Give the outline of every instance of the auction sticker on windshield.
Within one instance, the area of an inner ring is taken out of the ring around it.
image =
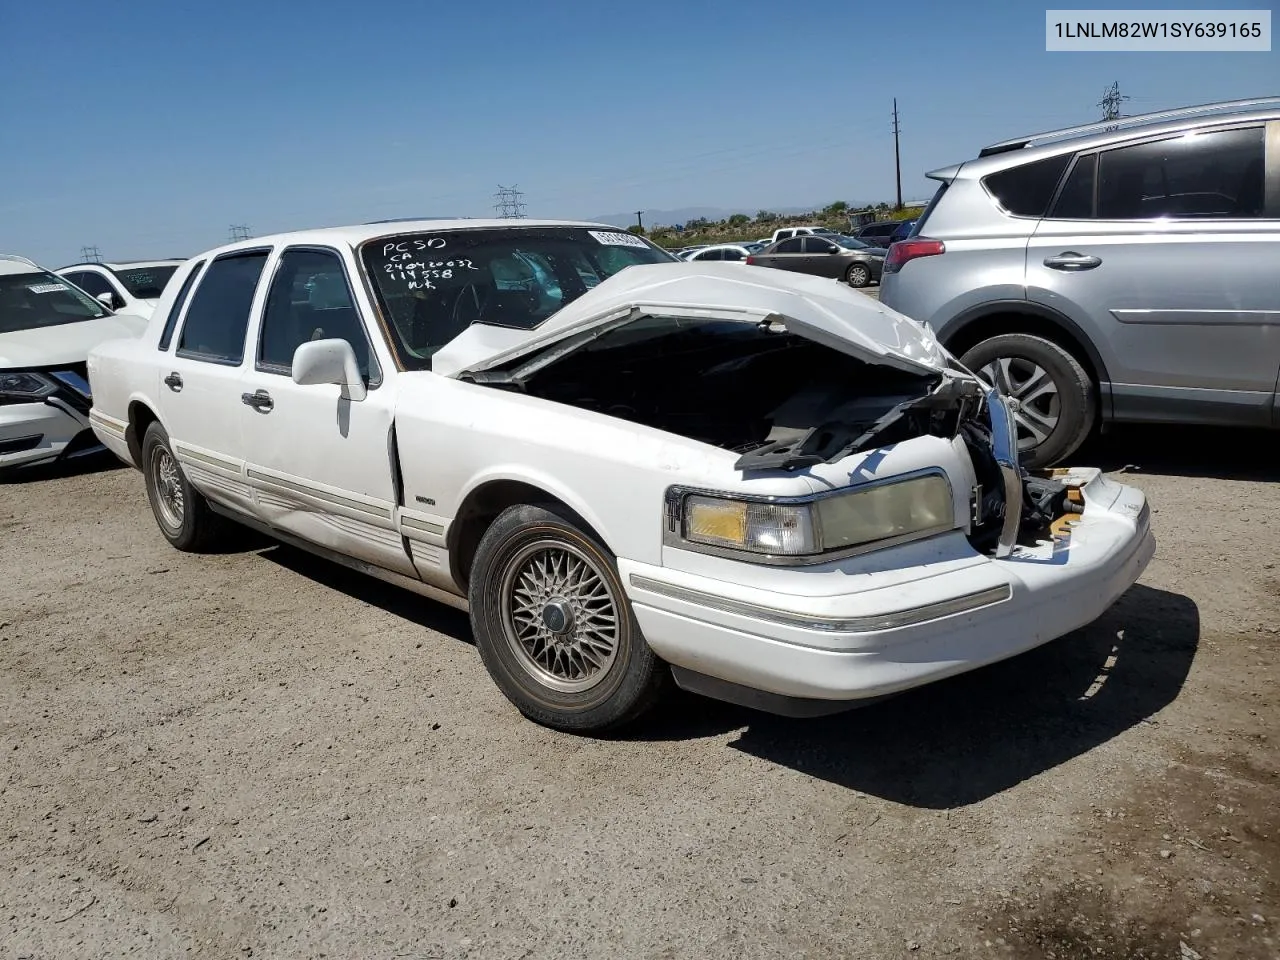
[[[645,241],[636,236],[629,233],[622,232],[588,231],[598,242],[605,245],[638,247],[647,248]]]
[[[28,288],[32,293],[43,294],[58,292],[66,289],[65,285],[57,283],[46,283],[28,286]]]

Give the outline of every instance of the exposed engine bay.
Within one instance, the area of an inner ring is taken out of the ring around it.
[[[973,510],[971,539],[982,550],[997,540],[1005,509],[1004,483],[993,455],[990,426],[983,413],[983,387],[968,376],[941,371],[936,375],[919,375],[860,360],[787,331],[781,324],[646,318],[603,332],[569,350],[548,349],[545,356],[527,357],[477,378],[486,383],[671,432],[741,454],[734,466],[743,471],[798,469],[925,435],[965,439],[979,479]],[[1021,526],[1031,536],[1065,510],[1066,489],[1053,481],[1024,477]]]

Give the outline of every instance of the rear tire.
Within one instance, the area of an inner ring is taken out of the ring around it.
[[[670,671],[645,642],[618,575],[614,555],[566,507],[549,504],[512,506],[499,515],[480,540],[470,575],[469,607],[475,641],[488,672],[503,694],[528,718],[545,726],[576,733],[594,733],[614,729],[635,720],[656,702],[670,681]]]
[[[149,426],[143,439],[141,460],[148,498],[158,526],[172,546],[185,552],[206,552],[214,550],[226,541],[230,525],[229,521],[213,512],[204,497],[191,486],[172,451],[167,433],[158,421]]]
[[[1017,423],[1020,461],[1030,469],[1054,465],[1074,453],[1091,433],[1097,417],[1097,388],[1081,364],[1065,349],[1045,338],[1019,333],[1000,335],[981,342],[962,355],[961,363],[997,386],[1001,394],[1014,400],[1014,414]]]
[[[848,268],[845,275],[846,282],[852,287],[857,288],[862,288],[868,286],[871,281],[871,272],[869,267],[864,264],[859,263],[855,263]]]

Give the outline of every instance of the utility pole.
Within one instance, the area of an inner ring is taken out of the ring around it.
[[[247,225],[232,225],[230,228],[230,240],[234,242],[246,240],[250,239],[250,233]]]
[[[893,125],[895,160],[896,192],[896,209],[901,209],[903,205],[901,182],[900,151],[899,146],[899,134],[900,128],[896,96],[893,100]]]
[[[516,186],[504,187],[500,185],[494,196],[494,209],[500,218],[523,218],[525,205],[522,200],[524,194]]]
[[[637,224],[641,232],[643,232],[643,226],[642,217],[643,211],[636,211],[637,220]]]
[[[86,245],[81,247],[82,262],[91,262],[96,263],[101,262],[101,258],[99,248],[95,245]]]
[[[1103,111],[1102,121],[1113,121],[1121,118],[1120,105],[1123,101],[1130,100],[1129,96],[1119,94],[1118,80],[1104,91],[1104,96],[1097,104]]]

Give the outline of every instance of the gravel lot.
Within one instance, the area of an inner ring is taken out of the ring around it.
[[[1117,432],[1076,459],[1118,470],[1152,497],[1159,552],[1142,581],[1093,626],[1015,660],[836,718],[793,722],[683,696],[627,739],[590,741],[528,724],[496,692],[473,651],[465,616],[282,547],[248,539],[242,551],[203,558],[169,550],[149,515],[139,474],[101,462],[0,487],[0,830],[0,958],[199,957],[481,958],[746,957],[1274,958],[1280,954],[1280,715],[1275,696],[1280,644],[1280,473],[1269,460],[1276,436],[1178,430]]]

